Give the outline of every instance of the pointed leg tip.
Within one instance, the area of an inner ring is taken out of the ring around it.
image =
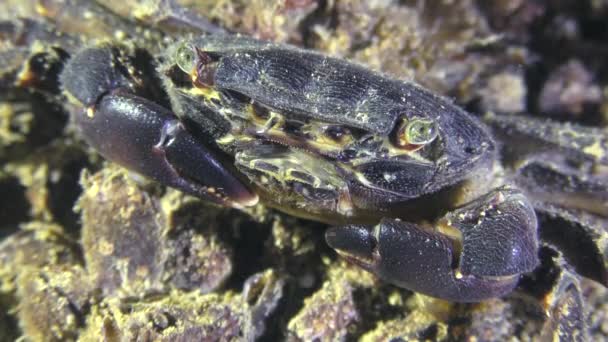
[[[374,251],[376,247],[376,240],[369,230],[362,226],[350,225],[352,226],[338,227],[333,227],[327,230],[325,236],[327,244],[334,249],[341,255],[349,259],[364,260],[369,264],[373,259]]]

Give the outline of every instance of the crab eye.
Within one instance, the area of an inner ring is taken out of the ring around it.
[[[418,145],[424,145],[433,141],[438,135],[438,130],[434,121],[429,119],[415,118],[415,119],[404,121],[398,131],[397,142],[399,146]]]
[[[414,119],[408,123],[405,129],[405,137],[407,141],[411,144],[419,145],[426,144],[431,142],[437,137],[438,133],[437,128],[433,120],[418,119]]]
[[[194,50],[189,46],[185,44],[181,44],[177,49],[175,55],[175,59],[176,63],[181,70],[189,74],[195,67],[196,59],[196,55]]]

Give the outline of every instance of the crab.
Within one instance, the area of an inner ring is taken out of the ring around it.
[[[130,26],[115,20],[120,34],[135,37],[133,42],[102,40],[81,47],[74,33],[56,34],[57,28],[35,20],[20,19],[2,23],[3,34],[15,48],[2,53],[2,88],[26,87],[56,99],[60,96],[82,138],[105,158],[163,184],[220,205],[241,209],[261,203],[288,214],[331,224],[324,238],[338,254],[390,283],[414,291],[456,302],[475,302],[511,294],[523,276],[540,268],[539,255],[551,255],[559,266],[608,286],[606,255],[601,224],[608,214],[608,183],[604,168],[608,163],[608,138],[603,130],[515,116],[473,116],[449,100],[418,85],[372,71],[360,65],[309,50],[223,32],[206,21],[171,4],[170,20],[154,27]],[[558,277],[556,308],[564,304],[558,299],[581,301],[575,277]],[[43,41],[45,46],[33,53],[32,41]],[[53,7],[38,11],[46,14],[59,11]],[[571,318],[556,314],[555,322]]]

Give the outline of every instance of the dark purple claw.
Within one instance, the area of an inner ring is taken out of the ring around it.
[[[538,248],[535,213],[520,193],[510,190],[500,190],[485,198],[486,202],[482,203],[475,202],[449,215],[452,227],[459,230],[462,238],[451,238],[437,231],[410,223],[386,218],[374,227],[355,225],[332,228],[326,234],[327,243],[348,259],[394,284],[432,296],[459,302],[473,302],[504,295],[513,290],[519,279],[519,274],[531,271],[538,263],[536,252]],[[473,221],[471,214],[476,215]]]
[[[159,153],[163,153],[167,161],[180,177],[180,182],[184,185],[180,189],[190,186],[189,181],[194,182],[198,187],[195,191],[205,193],[204,197],[217,197],[216,202],[222,202],[226,200],[245,206],[255,205],[259,197],[249,191],[234,174],[223,165],[228,165],[228,161],[220,161],[220,157],[215,155],[189,133],[177,119],[165,121],[159,143],[155,147]]]
[[[77,108],[73,116],[76,124],[87,142],[106,158],[134,171],[152,178],[166,185],[217,203],[237,207],[248,206],[257,203],[259,197],[247,188],[230,168],[230,163],[209,149],[185,129],[174,114],[162,106],[139,95],[140,92],[148,94],[155,93],[148,88],[147,79],[136,79],[134,75],[130,74],[126,66],[118,67],[116,63],[128,63],[128,58],[119,54],[118,50],[104,46],[81,51],[68,62],[61,76],[63,88]]]
[[[75,120],[87,142],[106,158],[137,172],[150,177],[162,183],[199,197],[205,198],[223,205],[246,206],[257,203],[257,197],[220,161],[220,157],[215,155],[189,133],[169,111],[151,101],[129,94],[117,94],[105,95],[92,112],[83,111]]]

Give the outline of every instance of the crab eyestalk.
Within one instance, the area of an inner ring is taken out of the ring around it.
[[[396,142],[398,146],[403,147],[413,146],[420,147],[430,143],[436,139],[438,135],[438,129],[436,124],[433,120],[420,118],[416,118],[409,120],[403,120],[397,131],[396,138]]]
[[[194,85],[198,87],[207,87],[214,84],[214,73],[215,69],[213,59],[210,55],[196,47],[193,47],[185,43],[183,43],[177,47],[174,58],[177,66],[185,73],[189,75]]]
[[[184,72],[190,74],[195,71],[196,63],[196,55],[194,49],[190,46],[184,43],[178,46],[175,52],[175,57],[174,55],[175,62],[180,69]]]

